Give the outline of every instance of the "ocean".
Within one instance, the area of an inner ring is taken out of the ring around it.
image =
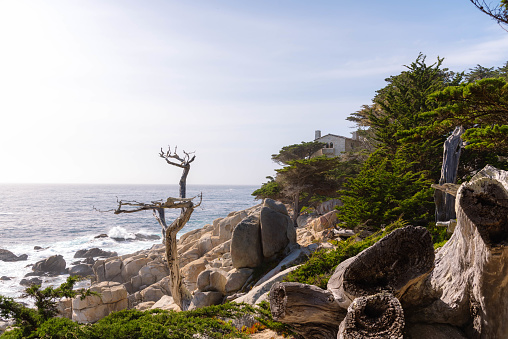
[[[32,270],[30,265],[56,254],[63,255],[68,267],[78,259],[74,259],[75,251],[97,247],[107,251],[114,251],[121,255],[152,247],[155,244],[159,244],[162,240],[133,240],[136,234],[149,235],[161,235],[161,229],[151,211],[115,215],[111,210],[117,209],[117,200],[128,200],[148,203],[152,201],[178,196],[178,185],[118,185],[22,184],[0,184],[0,248],[8,250],[17,255],[28,254],[28,260],[15,262],[0,262],[0,277],[7,277],[11,280],[0,280],[0,294],[18,299],[25,288],[18,283],[24,276]],[[251,195],[257,186],[201,186],[187,185],[187,198],[203,193],[202,205],[195,210],[186,226],[179,232],[179,236],[189,231],[211,223],[217,218],[227,216],[230,212],[245,209],[259,203]],[[43,277],[42,287],[59,285],[68,277],[64,275],[55,277]],[[166,210],[166,218],[169,224],[179,214],[179,210]],[[101,234],[109,234],[107,238],[94,238]],[[41,250],[34,250],[35,246],[41,247]],[[120,241],[111,238],[125,240]]]

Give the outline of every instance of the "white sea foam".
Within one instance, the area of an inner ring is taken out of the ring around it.
[[[110,238],[117,239],[131,240],[135,239],[135,234],[127,231],[124,227],[118,226],[116,226],[109,230],[108,235]]]
[[[135,234],[154,235],[161,235],[160,227],[150,212],[118,215],[111,213],[99,213],[91,207],[95,206],[101,210],[107,210],[115,207],[116,197],[149,201],[165,196],[171,195],[171,188],[177,193],[177,186],[95,185],[0,185],[0,209],[7,212],[1,212],[0,237],[0,248],[6,249],[17,255],[28,254],[27,261],[9,262],[0,261],[0,277],[7,276],[12,280],[0,280],[0,296],[19,297],[25,288],[18,283],[32,270],[31,265],[53,255],[63,255],[68,267],[78,260],[73,256],[78,250],[96,247],[106,251],[113,251],[123,255],[152,247],[162,240],[142,241],[133,241]],[[194,212],[191,219],[179,235],[210,223],[216,218],[225,216],[231,211],[244,209],[255,204],[250,194],[256,187],[235,188],[216,186],[189,188],[189,196],[203,191],[203,205]],[[44,286],[56,286],[65,281],[67,274],[56,277],[41,277]],[[167,219],[169,223],[179,214],[178,210],[167,212]],[[34,206],[32,199],[36,195],[38,204]],[[106,232],[109,237],[95,237]],[[35,250],[33,246],[41,246],[42,250]],[[117,241],[112,238],[122,239],[127,241]]]

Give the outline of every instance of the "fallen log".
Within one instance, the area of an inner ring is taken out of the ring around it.
[[[394,231],[370,247],[353,257],[339,264],[328,282],[327,289],[332,292],[336,300],[342,308],[347,308],[355,298],[372,295],[385,291],[392,293],[400,299],[410,286],[425,278],[431,271],[434,265],[434,251],[431,237],[426,228],[408,226]]]
[[[402,339],[404,326],[404,313],[401,305],[399,301],[393,294],[389,293],[383,292],[371,296],[356,298],[348,308],[348,312],[345,318],[340,325],[337,339],[352,339],[379,338]]]
[[[291,282],[277,283],[272,286],[269,295],[270,307],[273,318],[277,321],[292,325],[296,332],[307,338],[312,338],[333,339],[337,338],[338,327],[346,314],[346,310],[340,307],[336,302],[332,293],[315,286]]]

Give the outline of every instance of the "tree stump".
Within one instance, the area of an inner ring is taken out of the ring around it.
[[[357,339],[370,338],[383,339],[387,338],[394,339],[402,339],[404,326],[404,313],[401,305],[398,299],[392,294],[383,292],[381,293],[365,297],[356,298],[348,308],[348,312],[345,318],[340,325],[337,339]]]

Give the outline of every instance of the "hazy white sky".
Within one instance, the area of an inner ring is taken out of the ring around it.
[[[456,71],[468,70],[478,64],[488,67],[501,65],[508,60],[508,34],[466,0],[392,1],[303,1],[293,0],[265,1],[207,0],[197,1],[112,1],[0,0],[0,182],[61,183],[177,183],[181,170],[167,165],[157,154],[161,146],[176,145],[197,155],[188,179],[189,184],[261,184],[276,166],[269,157],[283,146],[313,140],[314,130],[349,136],[353,126],[345,120],[349,114],[370,103],[375,91],[383,87],[385,78],[399,73],[422,52],[430,63],[438,56],[445,57],[444,66]]]

